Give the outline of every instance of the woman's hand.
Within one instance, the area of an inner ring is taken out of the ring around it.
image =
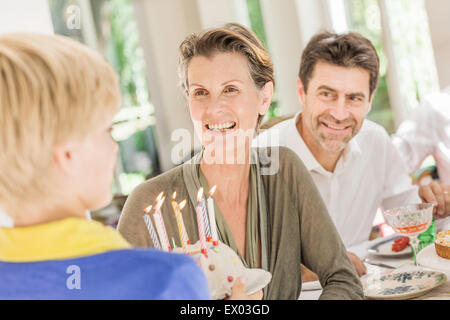
[[[360,277],[366,274],[367,273],[367,269],[363,261],[355,254],[349,251],[347,253],[350,259],[353,264],[358,275]]]
[[[363,276],[368,272],[364,263],[357,255],[353,253],[348,251],[347,254],[353,265],[359,277]],[[302,264],[301,267],[302,279],[302,283],[307,282],[319,280],[317,275],[309,269],[307,268]]]
[[[246,294],[245,290],[246,288],[246,281],[245,277],[239,277],[235,282],[232,288],[232,294],[229,300],[261,300],[263,296],[263,292],[264,291],[260,290],[255,293],[250,295]]]
[[[309,269],[302,264],[301,267],[301,278],[303,283],[306,282],[316,281],[319,280],[317,275]]]

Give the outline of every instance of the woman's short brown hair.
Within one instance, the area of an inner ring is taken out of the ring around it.
[[[268,82],[272,82],[275,86],[273,71],[273,65],[269,54],[256,35],[252,31],[241,25],[236,23],[226,23],[223,27],[210,29],[197,33],[192,34],[186,37],[179,47],[179,74],[181,87],[187,92],[189,86],[188,79],[188,66],[192,58],[198,56],[210,57],[215,54],[221,52],[232,52],[242,54],[247,58],[250,75],[257,88],[260,89]],[[260,115],[257,124],[257,129],[261,123],[264,116]]]
[[[335,65],[350,68],[358,67],[366,70],[370,73],[369,87],[370,97],[377,87],[379,76],[379,58],[375,48],[370,41],[358,33],[352,32],[339,35],[335,33],[327,32],[322,32],[312,37],[302,54],[299,72],[299,77],[303,84],[305,91],[307,91],[308,84],[312,76],[316,62],[321,61]]]

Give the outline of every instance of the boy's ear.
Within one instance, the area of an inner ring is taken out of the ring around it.
[[[74,174],[75,169],[74,160],[74,156],[75,146],[71,143],[68,143],[56,146],[53,151],[53,160],[56,167],[61,171],[65,173],[70,175]]]

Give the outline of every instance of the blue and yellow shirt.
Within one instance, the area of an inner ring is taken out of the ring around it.
[[[5,299],[210,299],[207,281],[201,270],[190,257],[180,254],[167,253],[151,249],[135,249],[116,231],[97,222],[74,218],[69,218],[34,226],[15,228],[0,228],[0,300]]]

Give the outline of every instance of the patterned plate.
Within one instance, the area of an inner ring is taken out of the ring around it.
[[[386,275],[376,276],[372,276],[362,279],[365,295],[367,299],[391,299],[396,300],[413,298],[422,295],[431,290],[439,286],[445,282],[447,278],[444,273],[425,270],[415,270],[417,271],[395,272]]]

